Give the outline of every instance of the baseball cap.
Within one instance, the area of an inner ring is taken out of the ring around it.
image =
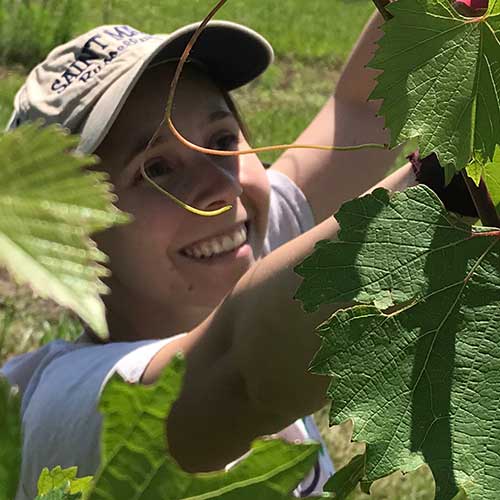
[[[81,137],[77,151],[84,153],[93,153],[107,134],[136,83],[147,68],[164,62],[178,60],[199,23],[192,23],[169,34],[148,34],[126,25],[107,25],[98,27],[52,50],[44,61],[33,69],[16,95],[14,101],[14,110],[7,126],[7,130],[15,128],[28,121],[41,120],[47,125],[58,123]],[[248,27],[228,21],[211,21],[202,32],[190,54],[190,58],[200,64],[222,89],[230,91],[251,81],[261,74],[272,62],[274,57],[272,48],[268,41],[258,33]]]

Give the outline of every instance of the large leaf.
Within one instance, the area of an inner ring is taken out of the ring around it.
[[[15,389],[11,388],[7,380],[0,376],[0,500],[11,500],[15,497],[20,473],[22,444],[21,429],[20,406],[20,398]]]
[[[395,16],[383,26],[385,34],[379,43],[380,47],[369,66],[383,70],[371,98],[384,100],[380,112],[385,118],[386,126],[391,130],[391,146],[395,146],[413,137],[419,137],[419,148],[423,158],[435,151],[446,172],[448,181],[454,172],[466,166],[474,151],[480,151],[485,158],[492,158],[495,145],[500,143],[500,0],[490,0],[488,12],[485,16],[477,18],[466,18],[457,13],[449,0],[399,0],[386,7]]]
[[[109,184],[103,182],[104,175],[96,172],[84,174],[82,169],[96,162],[94,158],[66,154],[78,144],[78,137],[66,135],[56,127],[39,128],[35,123],[0,136],[0,156],[2,164],[0,171],[0,261],[18,281],[29,283],[38,294],[51,298],[75,311],[97,332],[104,336],[107,331],[103,305],[99,295],[107,290],[100,280],[107,270],[97,262],[105,262],[105,255],[99,252],[88,235],[129,219],[112,205],[112,197]]]
[[[159,381],[153,386],[127,385],[117,375],[108,382],[102,396],[100,406],[104,419],[102,441],[102,466],[96,477],[95,487],[90,497],[93,500],[122,498],[127,499],[178,500],[189,499],[254,500],[259,497],[268,500],[283,500],[307,474],[315,463],[319,444],[292,445],[280,440],[256,440],[248,457],[228,471],[205,474],[191,474],[184,472],[166,452],[165,421],[171,406],[179,393],[183,372],[183,362],[178,357],[168,365]]]
[[[372,481],[397,469],[408,471],[427,461],[436,479],[437,499],[451,499],[462,486],[471,499],[496,499],[500,490],[500,468],[498,462],[500,441],[500,232],[468,226],[452,218],[429,188],[420,186],[390,196],[385,190],[377,190],[371,195],[344,204],[337,215],[341,228],[338,241],[324,242],[296,270],[305,278],[297,294],[311,310],[326,302],[367,304],[339,310],[317,329],[323,342],[311,365],[314,372],[333,376],[328,395],[334,400],[330,416],[333,424],[353,418],[355,439],[367,442],[366,476]]]

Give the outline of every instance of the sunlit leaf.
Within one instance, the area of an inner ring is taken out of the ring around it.
[[[391,146],[396,146],[413,137],[419,137],[419,147],[422,158],[435,152],[446,171],[447,181],[457,171],[466,166],[476,150],[482,152],[485,158],[492,159],[495,144],[500,144],[500,0],[490,0],[487,15],[475,18],[462,17],[453,7],[449,0],[399,0],[386,7],[395,16],[383,26],[385,34],[379,43],[380,47],[370,65],[374,68],[383,70],[371,98],[384,100],[380,110],[391,133]]]

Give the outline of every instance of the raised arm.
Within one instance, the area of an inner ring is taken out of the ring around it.
[[[178,350],[186,352],[187,368],[183,390],[169,417],[167,431],[172,454],[186,468],[195,472],[220,468],[246,451],[252,439],[258,436],[277,432],[301,416],[311,413],[323,405],[328,382],[326,378],[307,373],[308,364],[319,347],[319,339],[313,332],[316,326],[331,315],[337,306],[326,306],[313,314],[304,313],[299,302],[292,298],[301,280],[292,269],[312,252],[316,241],[336,238],[338,227],[335,218],[329,217],[324,222],[274,251],[251,268],[239,281],[233,291],[211,316],[182,339],[165,346],[150,364],[143,377],[143,383],[153,382]],[[401,190],[415,182],[411,167],[405,166],[384,180],[381,185],[393,190]]]
[[[296,142],[343,146],[347,146],[368,143],[387,144],[389,137],[387,131],[383,129],[383,119],[376,116],[381,101],[368,101],[368,97],[375,86],[375,78],[379,72],[365,67],[372,57],[376,48],[376,42],[383,33],[378,27],[384,22],[379,13],[374,13],[360,36],[342,72],[334,93]],[[291,149],[284,153],[272,167],[286,174],[302,189],[311,205],[317,223],[336,212],[342,203],[359,195],[382,178],[397,156],[399,150],[391,151],[369,149],[359,151],[341,152],[337,151],[329,152],[302,149],[296,150]]]

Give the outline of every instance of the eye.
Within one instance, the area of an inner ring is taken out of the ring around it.
[[[166,162],[163,158],[156,158],[144,164],[144,170],[147,176],[153,179],[171,174],[173,170]]]
[[[238,146],[238,135],[231,133],[225,133],[217,138],[214,143],[213,149],[224,151],[232,151],[237,150]]]

